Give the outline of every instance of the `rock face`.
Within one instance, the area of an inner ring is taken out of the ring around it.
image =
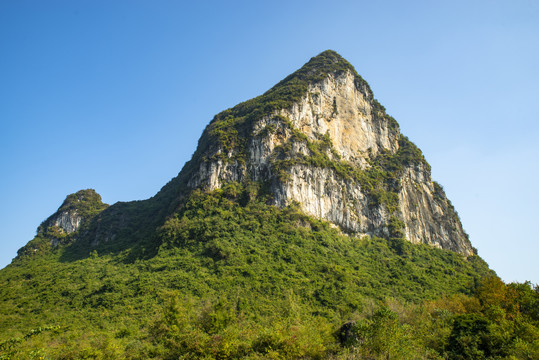
[[[304,92],[287,106],[254,116],[242,113],[241,104],[217,116],[207,128],[203,137],[208,137],[213,145],[204,147],[204,142],[199,144],[199,153],[203,154],[197,168],[189,178],[188,187],[192,189],[202,187],[213,190],[228,182],[261,181],[271,182],[272,204],[283,207],[296,202],[306,213],[333,223],[352,236],[375,235],[389,237],[403,237],[414,243],[423,243],[469,255],[473,254],[473,249],[456,213],[439,185],[432,181],[429,166],[418,149],[401,134],[397,123],[373,97],[371,90],[350,65],[335,52],[326,51],[313,59],[297,72],[310,74],[304,79]],[[289,86],[295,79],[293,74],[261,97],[252,100],[264,104],[267,98],[275,98],[273,94]],[[331,71],[336,63],[339,70]]]
[[[62,230],[68,234],[72,233],[78,230],[80,226],[82,218],[81,218],[76,210],[70,211],[63,211],[55,214],[53,218],[50,221],[49,226],[55,226]]]
[[[81,190],[76,193],[68,195],[58,210],[43,223],[38,230],[38,233],[46,230],[51,227],[55,227],[59,230],[67,234],[75,233],[80,227],[84,219],[87,220],[107,207],[107,204],[102,203],[101,196],[92,189],[87,189],[85,190]]]

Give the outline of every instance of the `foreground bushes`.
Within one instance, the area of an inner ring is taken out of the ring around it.
[[[504,285],[497,277],[487,277],[479,283],[473,296],[455,295],[417,304],[393,300],[366,302],[362,310],[339,317],[328,318],[314,314],[291,293],[286,300],[273,306],[271,315],[243,310],[241,304],[224,299],[196,298],[185,296],[174,290],[162,294],[161,303],[154,314],[145,318],[139,314],[135,321],[120,323],[102,323],[102,329],[87,323],[36,329],[21,337],[5,340],[0,343],[0,359],[234,359],[238,358],[261,359],[533,359],[539,358],[539,319],[537,315],[539,291],[528,283]],[[142,318],[147,323],[139,323]]]

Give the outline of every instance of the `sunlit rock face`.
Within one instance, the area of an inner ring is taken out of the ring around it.
[[[65,211],[58,214],[52,219],[51,218],[50,224],[57,227],[61,229],[65,232],[69,234],[74,232],[78,230],[80,226],[82,218],[78,215],[77,211]]]

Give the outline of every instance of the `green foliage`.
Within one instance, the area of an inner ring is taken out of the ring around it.
[[[389,235],[390,233],[390,238],[395,239],[404,239],[405,236],[404,231],[405,227],[405,223],[397,218],[395,217],[391,217],[388,225]]]
[[[407,324],[402,324],[397,313],[391,310],[386,306],[380,306],[371,317],[356,324],[353,330],[356,332],[356,341],[360,346],[359,351],[362,356],[366,358],[401,359],[407,359],[420,358],[422,350],[412,327]]]
[[[162,358],[208,358],[229,359],[242,358],[246,356],[280,358],[322,358],[330,348],[337,348],[329,324],[318,317],[305,314],[291,316],[290,309],[277,305],[273,314],[262,318],[250,319],[248,314],[239,306],[220,300],[213,303],[197,301],[191,298],[181,298],[176,294],[167,294],[163,314],[150,328],[150,338],[161,350]]]
[[[399,130],[399,125],[397,121],[392,117],[388,115],[387,115],[385,107],[378,102],[378,100],[374,99],[373,98],[372,104],[373,106],[372,111],[373,109],[372,114],[375,119],[386,119],[390,128],[391,129],[397,131]]]
[[[11,349],[12,358],[29,358],[31,352],[54,358],[153,358],[168,359],[182,356],[217,358],[260,357],[295,358],[324,358],[349,351],[339,345],[334,333],[347,318],[369,312],[370,303],[391,297],[420,304],[427,299],[436,299],[444,294],[467,293],[489,270],[479,258],[465,258],[458,254],[421,245],[404,247],[398,241],[375,238],[360,240],[346,237],[326,223],[301,214],[297,207],[282,209],[266,205],[265,184],[252,183],[244,185],[233,183],[211,193],[196,191],[185,201],[185,205],[162,225],[154,241],[160,244],[156,256],[132,261],[131,248],[115,254],[98,247],[92,256],[73,261],[62,261],[65,246],[39,257],[21,259],[0,271],[0,341],[22,337],[32,329],[49,326],[61,326],[61,331],[47,332],[16,343]],[[385,334],[372,332],[372,354],[399,351],[415,351],[426,346],[422,343],[397,351],[392,344],[388,349],[377,347]],[[523,303],[533,305],[535,300],[525,288],[518,293]],[[522,325],[520,340],[533,337],[535,327],[530,328]],[[404,340],[410,329],[400,323],[386,323],[396,327]],[[523,340],[519,352],[531,351],[528,340]]]
[[[516,287],[531,297],[537,297],[539,288],[532,289],[528,284],[504,284],[496,277],[490,276],[481,280],[474,296],[456,295],[425,303],[420,306],[389,301],[375,308],[372,313],[347,326],[346,338],[341,335],[341,343],[349,349],[343,354],[352,354],[360,358],[379,359],[535,359],[539,353],[539,340],[538,323],[518,310],[521,304],[519,300],[513,301],[513,307],[504,309],[498,308],[494,319],[492,310],[499,302],[500,293],[509,293]],[[524,341],[521,332],[523,322],[528,332]],[[493,295],[485,298],[485,291]]]
[[[429,164],[426,161],[420,149],[405,136],[401,135],[399,139],[399,149],[396,157],[399,164],[415,165],[423,164],[429,173],[431,169]]]
[[[448,341],[448,351],[451,355],[453,359],[484,359],[490,356],[488,343],[489,331],[488,327],[489,323],[483,316],[476,314],[464,314],[456,317],[453,325],[451,334]]]
[[[405,136],[401,134],[398,142],[399,146],[398,151],[394,154],[388,151],[384,151],[377,155],[377,157],[372,161],[372,165],[380,167],[384,172],[390,173],[385,176],[391,177],[389,176],[395,177],[403,171],[405,165],[423,165],[427,171],[430,171],[430,166],[426,161],[420,149]]]
[[[15,338],[11,338],[0,342],[0,360],[10,359],[15,353],[17,345],[27,340],[32,337],[36,336],[44,332],[49,331],[59,331],[61,327],[57,326],[47,326],[45,327],[40,327],[31,330],[22,336]]]
[[[103,203],[100,195],[93,189],[88,189],[84,190],[81,190],[73,194],[68,195],[62,205],[59,209],[60,212],[67,211],[77,211],[80,216],[84,218],[88,218],[93,216],[105,209],[109,206]]]

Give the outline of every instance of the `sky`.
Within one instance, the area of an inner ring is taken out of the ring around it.
[[[474,247],[504,281],[539,283],[538,239],[539,213],[539,2],[534,0],[378,1],[206,1],[2,0],[0,10],[0,269],[9,264],[19,248],[32,239],[39,224],[57,210],[67,195],[81,189],[94,188],[107,204],[149,198],[179,172],[194,152],[202,131],[216,113],[261,94],[325,49],[334,49],[350,62],[373,89],[374,95],[400,124],[402,132],[419,147],[432,167],[433,179],[442,184],[459,215]]]

